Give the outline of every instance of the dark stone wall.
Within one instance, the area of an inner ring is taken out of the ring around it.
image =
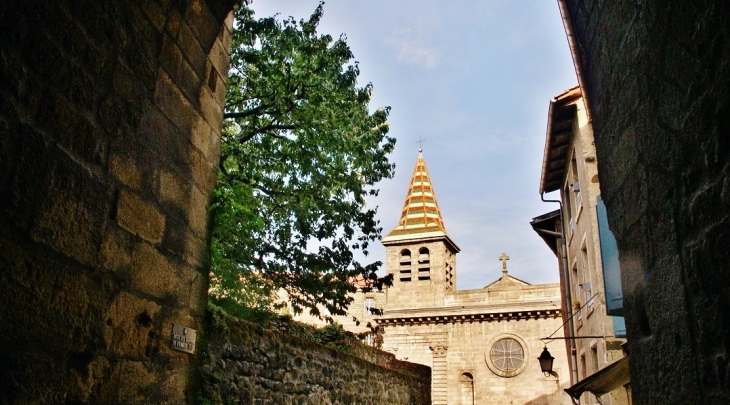
[[[423,365],[396,360],[394,355],[370,348],[363,358],[340,352],[322,345],[277,331],[265,330],[259,326],[226,315],[213,309],[208,317],[206,344],[203,369],[203,393],[200,401],[212,404],[371,404],[376,405],[431,404],[431,368]]]
[[[730,28],[730,3],[718,1],[634,1],[566,0],[576,36],[595,133],[601,185],[611,227],[619,244],[625,309],[631,353],[631,377],[635,404],[730,403]]]
[[[230,38],[226,22],[233,0],[76,1],[35,1],[7,0],[0,2],[0,403],[180,403],[193,400],[199,357],[170,350],[170,333],[173,322],[201,330],[207,292],[206,251],[208,235],[207,207],[215,179]]]

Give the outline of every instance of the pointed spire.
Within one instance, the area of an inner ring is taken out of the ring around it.
[[[382,239],[383,242],[415,238],[437,236],[446,236],[445,227],[423,156],[422,152],[419,148],[419,153],[398,225]]]

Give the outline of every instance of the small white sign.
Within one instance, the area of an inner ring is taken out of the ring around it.
[[[172,349],[188,353],[193,354],[195,349],[196,336],[197,334],[196,330],[179,325],[173,324],[172,328],[171,345]]]

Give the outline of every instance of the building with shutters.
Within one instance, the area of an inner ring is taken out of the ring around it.
[[[565,349],[570,355],[572,385],[567,392],[582,404],[595,404],[618,405],[629,404],[630,388],[628,372],[628,358],[624,355],[625,331],[617,250],[615,241],[609,229],[601,195],[592,126],[587,116],[580,88],[576,86],[556,96],[550,103],[544,156],[539,194],[558,191],[560,195],[561,209],[533,219],[532,226],[543,238],[557,256],[561,267],[562,304],[565,323],[564,335],[574,338],[565,340]]]

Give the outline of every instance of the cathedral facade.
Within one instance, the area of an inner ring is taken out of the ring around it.
[[[545,344],[539,339],[558,331],[553,337],[562,337],[559,283],[535,285],[508,275],[507,256],[502,254],[502,276],[482,289],[456,290],[458,245],[447,234],[423,156],[419,154],[398,225],[381,240],[386,248],[386,271],[393,276],[393,285],[387,289],[384,312],[376,321],[382,332],[382,349],[394,353],[398,359],[427,365],[432,368],[432,404],[570,404],[569,397],[563,391],[571,383],[564,343],[553,344],[548,347],[555,358],[552,375],[543,375],[537,360]]]

